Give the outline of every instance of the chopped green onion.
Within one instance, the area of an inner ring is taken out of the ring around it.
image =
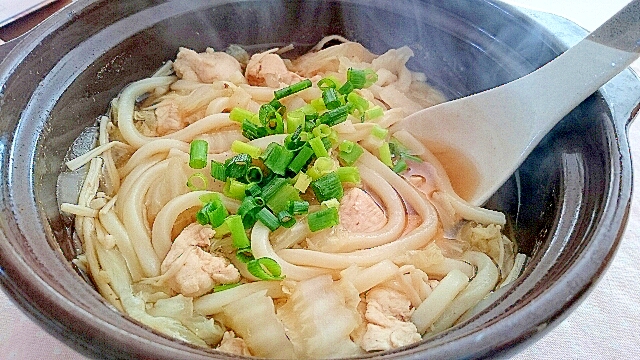
[[[346,103],[348,104],[343,105],[327,111],[320,116],[319,121],[321,123],[326,124],[329,126],[333,126],[342,122],[346,120],[352,106],[353,105]]]
[[[308,142],[316,156],[316,157],[320,158],[321,157],[327,157],[328,155],[327,149],[325,147],[323,141],[322,143],[322,138],[318,137],[311,138]]]
[[[198,172],[193,174],[188,178],[188,179],[186,184],[189,189],[193,191],[206,190],[208,186],[208,182],[206,178],[202,173]],[[200,184],[196,185],[193,180],[200,180]]]
[[[293,186],[293,187],[301,193],[305,193],[307,189],[313,179],[305,173],[299,172],[296,181]]]
[[[329,157],[321,157],[317,158],[312,167],[308,168],[307,174],[314,180],[319,178],[331,172],[335,169],[336,165],[333,159]]]
[[[384,113],[383,109],[379,106],[374,106],[364,112],[364,119],[368,120],[372,120],[382,116],[385,114]]]
[[[336,172],[331,172],[315,180],[311,183],[311,187],[319,202],[335,198],[339,200],[343,197],[343,187],[339,177]]]
[[[231,215],[226,218],[225,222],[229,228],[234,247],[238,249],[250,248],[251,244],[247,236],[245,229],[243,225],[241,216],[236,214],[237,215]]]
[[[236,250],[236,258],[241,262],[246,264],[247,263],[255,259],[253,255],[250,247],[240,249]]]
[[[326,110],[326,107],[321,97],[310,101],[310,105],[317,111],[315,112],[320,112]]]
[[[311,231],[314,232],[328,228],[337,225],[339,222],[339,217],[337,209],[333,207],[328,207],[330,208],[323,209],[313,213],[310,213],[307,218],[308,226]]]
[[[284,186],[288,183],[287,180],[281,177],[273,177],[270,181],[265,184],[262,189],[262,198],[267,202]]]
[[[234,140],[231,146],[231,150],[237,154],[241,154],[242,153],[250,155],[253,158],[258,158],[262,153],[262,149],[253,145],[237,140]]]
[[[247,185],[235,179],[231,178],[227,180],[227,181],[223,189],[223,193],[227,196],[236,199],[240,200],[244,199]]]
[[[278,212],[278,220],[283,227],[288,228],[292,227],[296,222],[295,218],[293,216],[289,211],[285,210]]]
[[[250,196],[246,196],[242,201],[236,213],[241,216],[243,220],[243,225],[247,228],[251,226],[248,226],[249,223],[252,226],[255,222],[255,218],[258,212],[262,209],[264,205],[264,201],[262,198]]]
[[[338,107],[342,105],[342,103],[340,99],[339,94],[335,88],[328,88],[322,92],[322,98],[326,108],[330,110]]]
[[[349,68],[347,71],[347,81],[353,84],[354,88],[359,89],[368,87],[374,83],[378,80],[378,76],[374,71],[370,69],[360,70]]]
[[[263,173],[261,168],[257,166],[250,166],[247,170],[245,177],[247,183],[258,183],[262,181],[263,177]]]
[[[265,156],[263,156],[264,165],[270,170],[274,173],[283,176],[285,175],[287,167],[294,158],[294,153],[283,146],[278,144],[272,146],[271,143]]]
[[[338,167],[335,172],[338,176],[339,177],[341,182],[353,183],[357,184],[360,183],[360,176],[359,171],[357,167]]]
[[[384,139],[387,137],[389,130],[381,127],[379,125],[375,124],[371,130],[371,135],[379,139],[385,140]]]
[[[328,89],[335,89],[337,86],[336,82],[333,79],[326,77],[318,81],[317,85],[320,90],[324,91]]]
[[[243,136],[250,140],[254,140],[268,135],[265,127],[254,123],[252,121],[245,119],[242,123],[242,132]]]
[[[289,150],[296,152],[300,150],[306,144],[306,140],[303,140],[303,137],[307,138],[308,134],[303,131],[303,126],[299,126],[295,131],[287,136],[284,141],[284,146]]]
[[[261,196],[262,194],[262,188],[256,183],[249,183],[247,186],[245,191],[246,195],[252,196],[254,197]]]
[[[208,142],[204,140],[200,139],[196,139],[191,142],[190,147],[190,155],[189,166],[194,169],[200,169],[204,168],[207,164]]]
[[[262,208],[256,215],[256,219],[258,220],[272,231],[275,231],[280,225],[280,223],[277,216],[273,214],[270,210],[266,208]]]
[[[224,164],[213,160],[211,162],[211,176],[215,179],[222,181],[226,181],[227,178],[226,173],[226,168]]]
[[[276,134],[283,134],[284,132],[284,122],[281,115],[280,114],[276,112],[273,116],[269,118],[265,124],[265,128],[267,131],[267,133],[271,135]]]
[[[229,214],[226,208],[223,204],[219,198],[218,199],[207,203],[196,213],[196,219],[201,225],[205,225],[209,224],[215,228],[220,226],[225,220]]]
[[[380,160],[386,165],[389,167],[393,167],[392,158],[391,160],[391,155],[388,142],[384,142],[378,149],[379,155]]]
[[[226,284],[215,285],[213,289],[213,292],[219,292],[233,288],[237,287],[238,286],[242,284],[239,282],[236,283]]]
[[[256,114],[252,112],[238,107],[234,107],[231,111],[229,115],[230,120],[235,121],[241,123],[245,120],[247,120],[251,121],[252,119]]]
[[[313,129],[312,134],[316,137],[326,137],[331,135],[332,134],[332,130],[328,125],[324,124],[320,124]]]
[[[243,153],[234,156],[230,158],[225,161],[225,171],[226,177],[235,178],[235,179],[244,178],[252,160],[250,155]]]
[[[409,167],[404,159],[399,159],[393,167],[393,171],[398,174],[403,172],[404,171]]]
[[[298,190],[294,188],[291,184],[287,183],[279,189],[270,199],[266,200],[267,206],[276,214],[283,210],[287,209],[289,201],[300,201],[301,199]]]
[[[301,200],[302,201],[290,201],[288,205],[288,212],[293,215],[298,215],[305,214],[308,212],[309,208],[309,202]]]
[[[334,208],[339,209],[340,204],[338,200],[334,198],[327,200],[322,202],[321,205],[322,206],[325,208]]]
[[[279,100],[293,94],[306,89],[312,86],[312,80],[306,79],[294,84],[293,84],[281,89],[274,91],[274,95],[275,99]]]
[[[364,114],[364,113],[369,107],[369,101],[360,96],[356,93],[352,92],[347,95],[347,101],[353,105],[353,110],[357,110],[359,114]]]
[[[350,81],[346,81],[338,90],[339,93],[343,95],[348,94],[349,94],[354,90],[354,86]]]
[[[274,260],[270,258],[266,257],[261,258],[257,259],[247,262],[247,270],[254,276],[261,280],[282,280],[283,278],[280,265]]]
[[[339,145],[339,152],[338,157],[341,159],[343,163],[350,166],[354,164],[361,155],[363,154],[364,150],[356,143],[346,140]]]
[[[262,125],[266,125],[268,120],[276,114],[276,110],[275,107],[270,104],[263,104],[259,109],[259,114],[258,112],[260,122]]]
[[[309,162],[314,154],[314,150],[308,146],[303,146],[300,150],[290,163],[289,162],[288,168],[291,172],[295,173],[299,173]]]
[[[281,111],[282,107],[283,109],[283,104],[277,99],[273,99],[267,104],[273,107],[277,112]]]
[[[297,131],[295,130],[304,125],[305,119],[305,115],[302,110],[298,109],[287,113],[286,118],[286,126],[288,134]]]

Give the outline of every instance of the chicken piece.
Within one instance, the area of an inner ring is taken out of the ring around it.
[[[387,221],[387,218],[383,211],[378,205],[372,197],[360,188],[353,188],[346,192],[341,201],[339,212],[339,220],[343,227],[349,231],[354,232],[373,232],[383,228]]]
[[[252,356],[243,338],[236,337],[234,331],[225,332],[219,346],[215,349],[228,353],[243,356]]]
[[[400,292],[389,288],[379,286],[371,289],[366,295],[366,304],[365,320],[367,321],[366,330],[359,345],[366,351],[384,351],[414,343],[421,340],[421,336],[418,332],[416,326],[409,320],[413,311],[409,298],[404,294]]]
[[[168,283],[173,290],[186,296],[195,297],[208,293],[216,284],[225,284],[237,282],[241,278],[238,270],[224,258],[216,256],[205,251],[201,247],[210,247],[210,240],[216,232],[210,227],[194,223],[187,226],[174,241],[170,250],[161,265],[161,274],[170,273]]]
[[[177,131],[185,127],[186,123],[181,118],[178,105],[172,100],[164,100],[158,104],[155,110],[156,122],[156,131],[158,135],[163,135]]]
[[[173,66],[176,73],[180,78],[187,80],[198,81],[204,83],[212,83],[217,80],[228,81],[237,84],[247,83],[242,73],[240,63],[230,55],[223,52],[215,52],[212,48],[207,48],[205,53],[199,53],[187,48],[180,48]]]
[[[262,53],[254,54],[250,59],[245,72],[245,76],[250,85],[274,87],[280,87],[280,83],[291,84],[302,80],[302,77],[293,72],[289,71],[283,59],[278,55],[267,51]]]

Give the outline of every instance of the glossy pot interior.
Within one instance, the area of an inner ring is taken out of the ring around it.
[[[67,148],[85,127],[91,126],[125,84],[149,75],[165,61],[174,58],[179,45],[202,51],[207,47],[222,49],[232,43],[244,45],[250,52],[293,43],[300,54],[326,35],[338,34],[360,42],[376,54],[408,44],[416,54],[407,65],[413,70],[426,73],[430,83],[452,99],[498,85],[533,71],[565,49],[553,35],[510,6],[484,0],[428,1],[178,1],[142,0],[120,1],[80,0],[52,18],[22,40],[0,66],[0,139],[2,212],[0,242],[0,281],[7,292],[49,331],[87,355],[124,358],[139,357],[160,359],[222,357],[219,353],[185,345],[143,328],[108,305],[74,270],[68,261],[75,256],[71,230],[58,213],[55,184]],[[499,293],[499,300],[466,323],[436,337],[390,353],[369,355],[378,358],[470,358],[509,353],[545,332],[553,322],[564,317],[593,284],[613,254],[626,220],[631,190],[631,166],[625,130],[627,117],[614,118],[605,99],[598,93],[579,106],[547,136],[519,170],[486,205],[508,214],[511,235],[520,241],[521,249],[533,257],[519,280]]]

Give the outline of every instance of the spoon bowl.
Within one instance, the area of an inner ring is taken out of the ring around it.
[[[466,200],[475,205],[482,205],[513,174],[544,136],[569,112],[599,88],[627,67],[640,56],[640,0],[634,0],[579,43],[537,70],[523,77],[498,87],[476,94],[437,105],[417,112],[407,117],[393,127],[391,131],[408,130],[444,163],[448,164],[447,171],[457,192]]]

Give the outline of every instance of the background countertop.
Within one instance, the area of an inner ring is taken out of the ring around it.
[[[515,360],[540,359],[640,359],[640,287],[636,284],[640,274],[640,265],[635,258],[640,251],[640,165],[634,168],[634,193],[629,221],[626,231],[614,260],[605,274],[591,293],[571,314],[544,337],[511,359]],[[0,290],[0,359],[57,359],[82,360],[87,359],[48,334],[28,318]],[[511,4],[557,14],[575,22],[588,30],[593,30],[629,2],[629,0],[506,0]],[[41,10],[37,14],[0,29],[0,38],[6,40],[13,38],[72,0],[62,0]],[[640,160],[640,124],[636,123],[629,128],[629,138],[633,160]],[[640,75],[640,61],[631,66]]]

